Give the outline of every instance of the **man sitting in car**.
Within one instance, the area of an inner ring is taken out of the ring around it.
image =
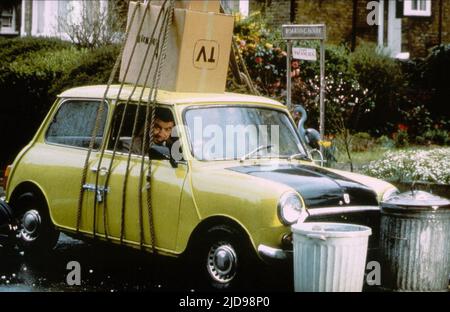
[[[170,149],[173,143],[171,137],[172,131],[175,124],[172,113],[167,109],[157,108],[155,112],[155,121],[153,131],[153,145],[162,147],[166,147]],[[144,132],[145,128],[143,126],[138,135],[133,140],[131,146],[131,152],[134,154],[141,155],[144,138]],[[148,131],[149,138],[148,141],[150,140],[150,132]],[[148,147],[143,150],[147,151]]]

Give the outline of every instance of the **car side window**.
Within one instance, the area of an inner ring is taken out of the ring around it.
[[[146,107],[142,106],[139,108],[138,119],[136,126],[134,139],[132,138],[134,122],[136,115],[137,105],[128,105],[124,117],[120,134],[119,131],[125,106],[124,104],[119,104],[115,110],[112,125],[112,130],[108,145],[108,150],[113,150],[117,140],[117,147],[116,151],[123,153],[129,153],[131,149],[131,154],[136,155],[142,155],[142,148],[144,148],[146,156],[149,153],[149,149],[145,148],[144,146],[144,128],[146,111]],[[154,140],[160,140],[152,144],[152,148],[165,147],[170,148],[172,143],[178,138],[173,138],[171,129],[175,126],[174,118],[172,112],[167,108],[158,107],[156,110],[155,121]],[[153,159],[167,159],[161,155],[150,153],[150,157]]]
[[[46,142],[51,143],[59,144],[76,147],[88,148],[90,143],[100,102],[101,101],[90,101],[84,100],[74,101],[67,101],[62,104],[53,119],[46,134]],[[106,103],[104,103],[104,109],[99,129],[95,140],[94,149],[98,149],[102,143],[105,124],[108,111],[108,107]]]

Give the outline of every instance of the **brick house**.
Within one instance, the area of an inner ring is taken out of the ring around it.
[[[313,23],[326,23],[328,31],[328,42],[335,43],[347,43],[354,49],[361,40],[377,43],[379,47],[386,49],[392,56],[401,58],[426,56],[429,48],[441,43],[450,43],[450,0],[298,0],[221,0],[223,5],[227,12],[239,12],[244,15],[256,11],[261,11],[266,17],[271,27],[279,27],[283,24],[292,23],[304,24]],[[0,36],[53,36],[65,38],[58,21],[70,19],[76,19],[84,5],[93,7],[89,11],[94,12],[108,7],[108,0],[0,0]],[[375,6],[378,10],[374,20],[375,25],[368,25],[368,15],[375,12]],[[124,3],[129,0],[117,0]]]
[[[250,0],[250,12],[261,11],[272,27],[279,27],[283,24],[294,23],[299,24],[326,23],[328,32],[328,42],[335,43],[348,43],[353,49],[362,40],[374,42],[388,51],[392,56],[401,58],[426,56],[429,48],[438,44],[450,42],[450,0],[380,0],[376,1],[366,0],[286,0],[282,1],[270,0]],[[376,25],[369,25],[367,21],[368,15],[373,12],[375,7],[380,9],[376,15]]]
[[[123,9],[123,16],[126,16],[127,6],[130,0],[0,0],[0,36],[41,36],[66,38],[60,23],[62,21],[76,20],[80,15],[83,8],[92,14],[96,14],[101,10],[108,10],[109,5],[112,1],[116,1],[117,6]],[[249,5],[249,0],[221,0],[224,9],[228,12],[240,12],[244,15],[248,15]]]
[[[0,5],[0,12],[1,16],[0,23],[0,36],[36,36],[57,37],[66,38],[61,27],[61,21],[76,21],[79,17],[81,12],[85,7],[92,14],[98,14],[99,10],[106,10],[108,6],[108,0],[15,0],[1,0]]]

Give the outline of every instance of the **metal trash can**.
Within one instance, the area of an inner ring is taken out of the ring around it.
[[[292,226],[293,233],[294,255],[294,284],[296,292],[361,292],[363,287],[365,267],[368,244],[368,238],[371,234],[371,228],[364,226],[351,224],[329,223],[299,223]]]
[[[447,291],[448,287],[450,270],[450,201],[440,197],[421,191],[412,191],[395,196],[381,203],[381,247],[382,287],[396,291]]]

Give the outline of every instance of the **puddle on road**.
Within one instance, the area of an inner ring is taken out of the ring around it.
[[[60,291],[82,292],[86,291],[93,292],[124,292],[181,291],[195,291],[196,277],[188,276],[180,261],[172,258],[159,256],[155,257],[135,250],[119,247],[113,247],[100,244],[91,244],[72,239],[62,234],[56,248],[51,255],[40,258],[28,258],[26,254],[17,250],[9,255],[0,255],[0,292],[47,292]],[[249,290],[293,291],[289,281],[289,275],[280,279],[280,274],[275,274],[276,282],[271,279],[264,281],[259,280],[250,286]],[[81,286],[69,286],[66,282],[67,274],[71,271],[66,268],[70,261],[79,261],[81,268]]]

